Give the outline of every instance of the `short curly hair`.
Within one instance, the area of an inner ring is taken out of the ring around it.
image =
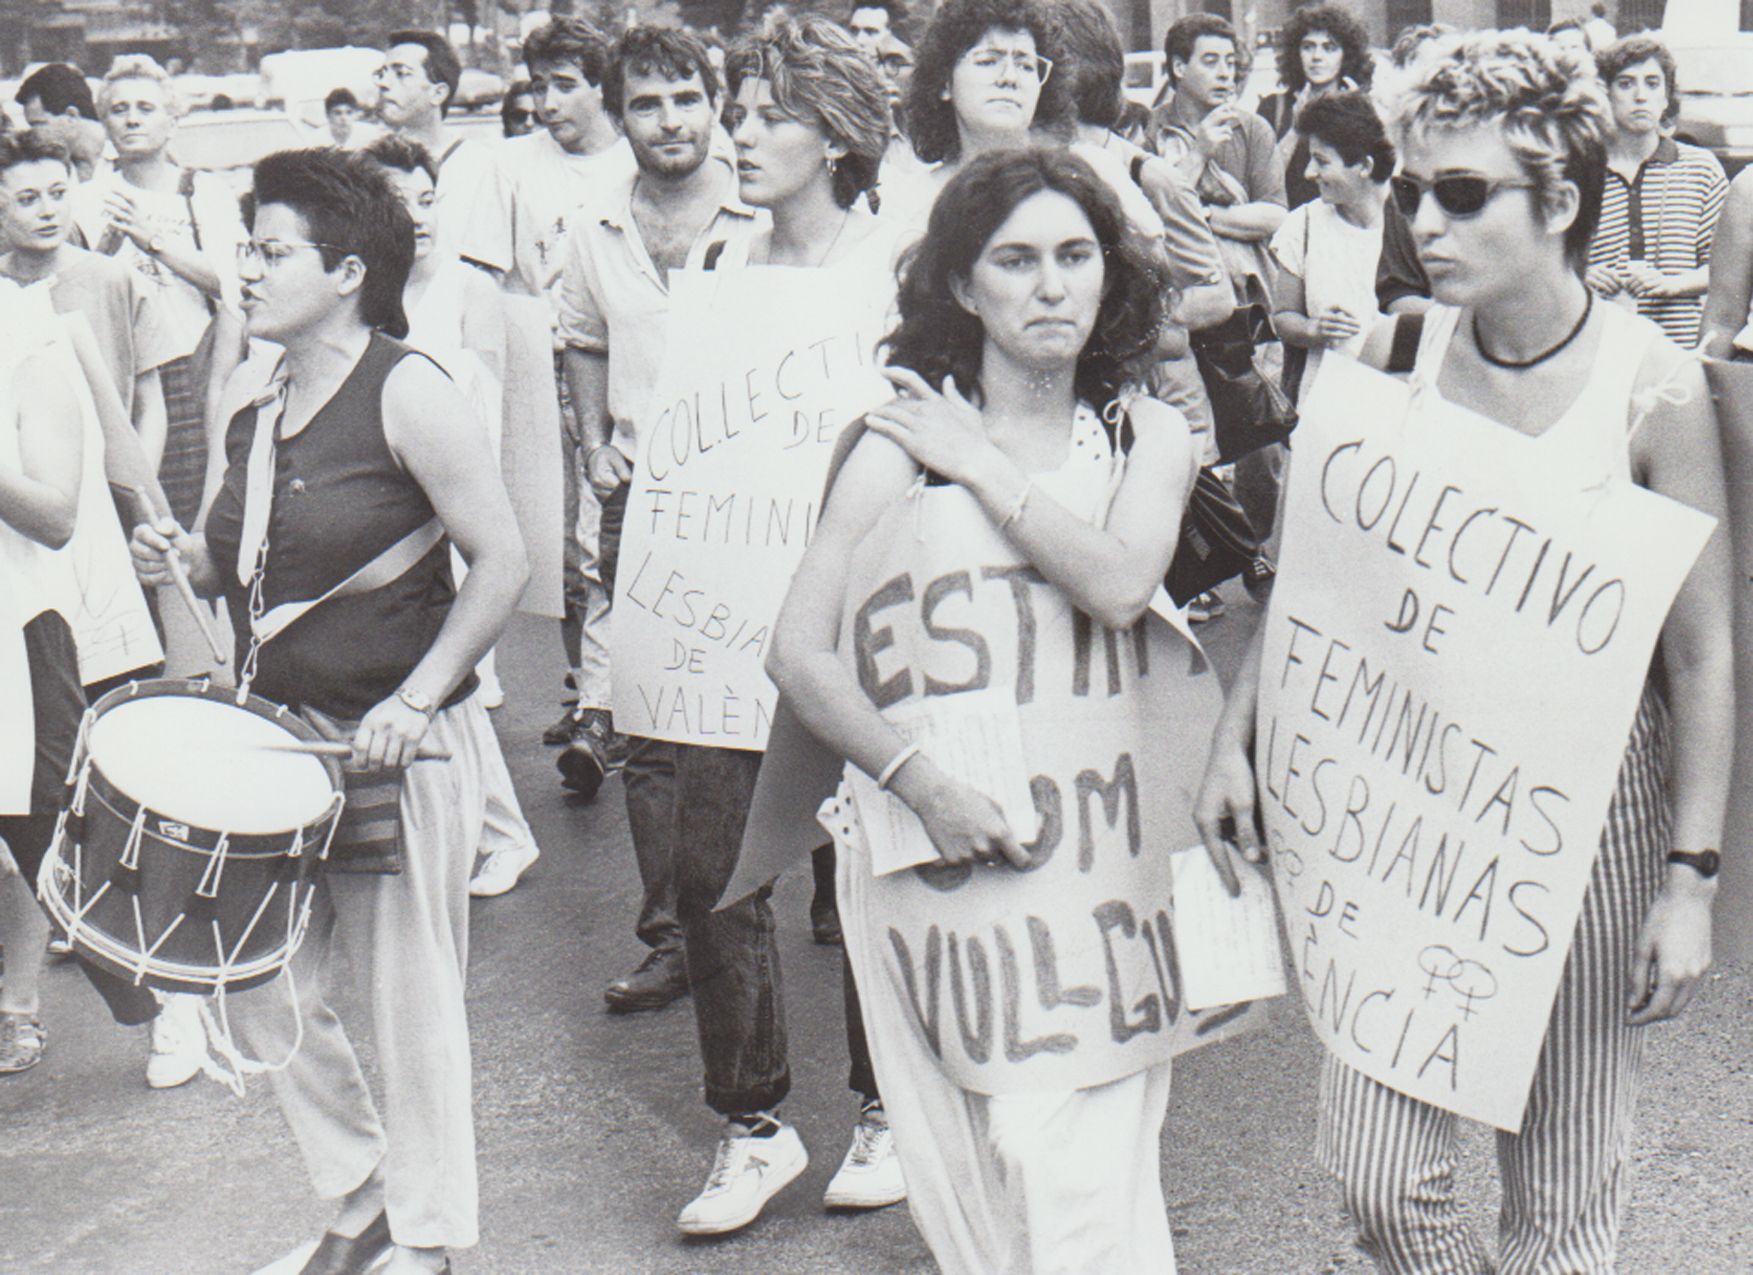
[[[1300,53],[1302,41],[1314,32],[1327,32],[1342,48],[1341,78],[1350,78],[1359,89],[1369,89],[1373,75],[1373,61],[1368,33],[1360,21],[1344,7],[1336,4],[1324,3],[1300,7],[1293,11],[1279,32],[1277,43],[1277,65],[1280,82],[1286,91],[1294,96],[1308,84]]]
[[[131,53],[116,56],[97,90],[96,105],[100,118],[108,115],[114,92],[114,85],[125,80],[145,80],[158,84],[167,110],[176,118],[184,115],[184,105],[170,74],[157,60],[146,54]]]
[[[1543,36],[1516,30],[1475,33],[1448,44],[1421,78],[1401,97],[1394,128],[1402,150],[1409,138],[1433,130],[1496,126],[1534,186],[1538,202],[1549,210],[1557,184],[1568,180],[1579,190],[1578,215],[1563,237],[1567,259],[1580,270],[1586,264],[1589,246],[1600,215],[1606,175],[1606,144],[1611,118],[1604,89],[1585,57],[1565,51]]]
[[[719,100],[720,84],[706,47],[692,32],[647,23],[628,28],[616,41],[607,60],[601,84],[603,107],[617,122],[623,119],[627,75],[660,75],[669,80],[683,81],[698,74],[707,99],[715,104]]]
[[[1165,262],[1134,232],[1111,189],[1084,160],[1063,147],[1027,147],[977,156],[945,186],[934,204],[924,238],[908,254],[899,268],[899,324],[883,343],[886,363],[911,369],[938,390],[949,375],[965,393],[979,386],[985,334],[981,321],[958,303],[951,283],[966,280],[986,245],[1024,200],[1044,191],[1055,191],[1075,201],[1088,218],[1101,251],[1105,269],[1103,296],[1094,328],[1077,362],[1075,385],[1078,397],[1102,411],[1127,387],[1140,383],[1154,361],[1157,338],[1175,301]]]
[[[956,64],[991,30],[1029,32],[1039,54],[1058,64],[1066,60],[1057,32],[1045,8],[1032,0],[947,0],[934,17],[917,47],[915,69],[909,86],[905,115],[915,153],[924,162],[953,161],[961,152],[955,105],[946,98]],[[1051,75],[1041,89],[1032,126],[1038,131],[1069,137],[1076,119],[1069,75]]]
[[[891,117],[886,88],[876,67],[840,25],[816,16],[777,22],[768,33],[738,44],[726,57],[727,100],[736,96],[744,80],[765,78],[771,83],[774,102],[791,117],[815,122],[848,150],[835,166],[832,181],[836,203],[849,209],[861,193],[873,189],[891,136]]]
[[[1596,53],[1596,66],[1602,84],[1610,88],[1614,80],[1627,69],[1646,61],[1655,60],[1663,73],[1666,87],[1667,101],[1660,121],[1664,126],[1671,125],[1678,119],[1681,107],[1676,60],[1663,41],[1645,33],[1623,38]]]

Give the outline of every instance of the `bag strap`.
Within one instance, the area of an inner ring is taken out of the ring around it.
[[[1395,316],[1391,345],[1385,370],[1390,373],[1409,373],[1414,369],[1424,326],[1424,315],[1403,313]]]
[[[195,249],[199,253],[204,251],[200,226],[193,197],[195,188],[195,175],[193,170],[185,167],[179,170],[178,193],[185,205]],[[211,318],[217,315],[217,306],[214,299],[203,291],[201,295]]]
[[[332,598],[352,596],[381,588],[403,575],[420,561],[443,539],[445,532],[441,521],[434,516],[383,551],[350,575],[315,599],[281,604],[269,610],[252,623],[252,630],[263,644],[272,639],[313,608]]]

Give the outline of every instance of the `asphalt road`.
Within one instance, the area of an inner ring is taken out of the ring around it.
[[[638,892],[618,780],[591,805],[568,804],[537,733],[556,713],[560,662],[555,625],[519,620],[501,651],[511,701],[495,718],[544,855],[513,894],[475,904],[469,999],[475,1055],[483,1243],[453,1258],[458,1273],[636,1272],[897,1273],[935,1269],[902,1208],[854,1216],[824,1214],[819,1197],[844,1151],[857,1110],[845,1082],[838,949],[814,947],[808,931],[808,870],[788,874],[776,891],[795,1088],[784,1109],[811,1149],[812,1165],[745,1234],[709,1242],[683,1241],[672,1219],[705,1179],[719,1126],[702,1102],[692,1013],[686,1000],[660,1013],[615,1018],[603,1012],[601,988],[641,956],[631,932]],[[166,1093],[144,1087],[145,1032],[116,1030],[72,967],[57,966],[44,979],[49,1054],[35,1071],[0,1079],[0,1275],[244,1275],[319,1234],[329,1214],[309,1193],[300,1160],[263,1084],[240,1100],[205,1079]],[[1281,1006],[1268,1031],[1182,1059],[1163,1143],[1164,1178],[1181,1271],[1189,1275],[1306,1275],[1369,1271],[1370,1263],[1351,1246],[1334,1190],[1311,1161],[1318,1051],[1296,1006]],[[1653,1030],[1621,1271],[1729,1275],[1753,1272],[1753,1063],[1753,984],[1746,966],[1720,970],[1682,1023]],[[1490,1133],[1465,1131],[1460,1183],[1482,1234],[1491,1232],[1496,1206]],[[1222,666],[1233,662],[1246,604],[1204,630]]]

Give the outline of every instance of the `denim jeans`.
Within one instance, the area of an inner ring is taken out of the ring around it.
[[[673,859],[676,779],[675,745],[663,740],[637,739],[624,765],[623,780],[631,835],[644,894],[635,933],[647,946],[660,951],[682,946],[682,927],[676,915],[676,879]],[[603,589],[612,597],[629,488],[626,483],[601,500],[598,565]]]
[[[674,862],[678,904],[704,1070],[706,1103],[724,1116],[739,1116],[778,1106],[790,1089],[780,970],[768,887],[722,911],[712,911],[734,869],[762,755],[756,752],[691,745],[674,745]]]

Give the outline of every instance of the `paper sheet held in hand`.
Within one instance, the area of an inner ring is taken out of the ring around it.
[[[1014,710],[993,712],[964,709],[945,697],[930,700],[926,711],[911,713],[901,710],[885,717],[909,744],[915,744],[945,773],[986,795],[997,804],[1021,842],[1029,842],[1038,835],[1038,819],[1031,794],[1019,720]],[[917,815],[898,798],[877,788],[874,780],[854,765],[845,768],[869,848],[873,876],[940,861],[939,855]]]
[[[1174,936],[1187,1008],[1194,1010],[1265,999],[1286,993],[1272,885],[1266,875],[1249,865],[1236,864],[1242,894],[1231,899],[1203,846],[1196,846],[1171,855],[1174,905]]]

